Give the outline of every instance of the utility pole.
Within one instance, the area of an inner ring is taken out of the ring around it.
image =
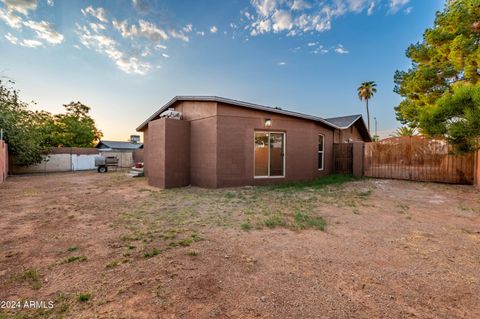
[[[374,117],[375,125],[375,136],[378,136],[377,131],[377,119],[378,118]]]

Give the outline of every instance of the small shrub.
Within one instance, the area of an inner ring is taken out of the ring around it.
[[[313,217],[307,214],[301,212],[297,212],[294,217],[295,222],[297,226],[301,229],[312,228],[318,229],[323,231],[325,228],[326,224],[325,220],[321,217]]]
[[[70,246],[67,250],[68,252],[72,252],[78,250],[78,247],[76,246]]]
[[[157,248],[153,248],[151,252],[146,252],[144,255],[145,258],[148,258],[153,257],[159,254],[160,252]]]
[[[83,262],[87,261],[87,257],[85,256],[72,256],[65,259],[64,263],[68,263],[77,262],[77,261],[79,262]]]
[[[188,255],[194,257],[198,255],[198,252],[194,250],[190,250],[187,254]]]
[[[78,301],[83,302],[88,302],[91,298],[91,293],[86,292],[84,293],[80,293],[78,297]]]
[[[252,227],[250,223],[242,223],[240,227],[241,227],[242,230],[247,231],[251,230],[252,228]]]

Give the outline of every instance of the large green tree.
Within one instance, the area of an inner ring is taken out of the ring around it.
[[[0,127],[3,131],[3,137],[9,148],[9,153],[15,156],[16,162],[20,165],[28,165],[40,162],[43,159],[41,155],[45,150],[42,144],[43,137],[38,128],[38,122],[41,121],[39,113],[32,112],[28,108],[28,104],[19,100],[17,91],[13,89],[13,82],[4,82],[0,81]]]
[[[452,93],[447,93],[435,102],[435,106],[423,111],[420,118],[420,124],[423,131],[432,136],[440,136],[446,138],[448,142],[455,146],[456,150],[460,152],[468,152],[479,148],[480,130],[480,84],[474,85],[469,85],[462,84],[454,86]]]
[[[14,156],[16,164],[25,166],[42,162],[42,154],[48,153],[48,150],[52,147],[92,147],[101,138],[102,134],[97,128],[94,121],[89,114],[90,108],[80,102],[72,102],[64,106],[66,110],[66,113],[53,115],[51,113],[43,111],[33,111],[29,110],[29,105],[19,99],[17,91],[13,89],[13,82],[9,82],[5,83],[0,81],[0,129],[3,129],[4,134],[4,138],[8,145],[10,154]]]
[[[445,3],[445,9],[441,12],[437,12],[433,28],[426,30],[423,36],[423,41],[412,45],[406,50],[406,56],[412,60],[412,67],[406,71],[396,71],[394,79],[396,84],[394,91],[405,99],[395,108],[397,119],[412,127],[419,127],[423,109],[434,107],[436,103],[444,94],[452,92],[452,86],[459,82],[476,84],[480,79],[480,0],[450,0]]]
[[[97,129],[94,121],[89,114],[90,108],[80,102],[72,102],[64,106],[67,113],[54,115],[51,120],[47,118],[43,126],[47,132],[46,137],[49,139],[44,142],[50,146],[57,147],[61,146],[66,147],[92,147],[99,141],[102,135],[101,131]]]

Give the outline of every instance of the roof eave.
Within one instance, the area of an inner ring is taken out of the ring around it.
[[[267,112],[281,114],[288,116],[300,118],[322,123],[330,127],[337,129],[342,129],[322,118],[294,112],[282,110],[256,104],[223,98],[215,96],[176,96],[163,106],[139,126],[136,129],[136,131],[142,131],[148,123],[161,114],[165,110],[172,106],[175,102],[180,101],[192,101],[196,100],[203,101],[208,101],[217,102],[239,106],[242,106],[247,108],[261,110]]]

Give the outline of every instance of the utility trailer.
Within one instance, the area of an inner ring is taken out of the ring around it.
[[[115,167],[115,170],[118,166],[119,160],[116,156],[108,156],[106,157],[100,156],[95,158],[95,166],[97,167],[97,171],[100,173],[104,173],[108,172],[108,167]]]

